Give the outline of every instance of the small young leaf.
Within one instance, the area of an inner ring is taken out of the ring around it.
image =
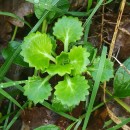
[[[34,67],[38,70],[43,70],[49,66],[49,61],[51,60],[55,61],[55,59],[51,56],[52,48],[51,39],[45,34],[43,34],[39,32],[35,33],[33,33],[29,35],[26,38],[25,36],[24,42],[21,47],[22,49],[21,54],[24,58],[25,61],[29,63],[30,67]]]
[[[38,77],[31,77],[31,79],[30,77],[28,82],[24,87],[24,91],[25,89],[24,95],[28,97],[29,100],[31,100],[36,104],[40,102],[41,104],[45,99],[46,101],[51,94],[51,91],[52,89],[50,84],[44,79],[42,79]]]
[[[73,47],[70,51],[69,55],[70,63],[73,67],[74,69],[73,73],[76,75],[76,74],[80,74],[86,70],[86,67],[89,63],[89,58],[88,60],[89,54],[90,53],[86,52],[86,49],[81,46],[75,47],[77,46]]]
[[[128,74],[128,73],[124,68],[120,67],[117,71],[115,75],[114,82],[114,95],[118,97],[125,97],[130,96],[130,74]],[[130,58],[128,58],[123,64],[130,72]]]
[[[86,81],[84,76],[79,76],[78,74],[77,76],[70,78],[72,77],[67,76],[64,81],[60,81],[55,87],[56,90],[54,94],[55,94],[56,98],[64,105],[66,105],[70,107],[73,106],[78,105],[80,101],[84,101],[86,96],[87,95],[89,94],[88,90],[89,86],[87,83],[87,79]]]
[[[113,68],[113,63],[108,59],[106,59],[105,64],[103,70],[103,72],[101,78],[101,82],[108,81],[109,81],[110,78],[113,78],[114,74],[113,76],[114,71]],[[94,80],[95,80],[97,72],[97,71],[99,64],[100,58],[99,57],[95,59],[93,63],[93,69],[94,69],[92,73],[92,76]]]
[[[53,29],[53,33],[57,38],[57,39],[61,40],[64,44],[67,43],[68,43],[68,44],[72,42],[76,42],[77,40],[81,40],[80,39],[83,34],[83,30],[82,23],[77,19],[79,18],[69,17],[63,16],[62,18],[57,21],[59,22],[56,22],[54,27]]]
[[[60,130],[60,128],[54,125],[50,124],[48,125],[40,126],[40,127],[33,129],[36,130]]]
[[[58,65],[52,64],[51,64],[47,70],[47,71],[50,75],[54,75],[57,74],[61,76],[65,75],[66,74],[70,74],[72,69],[72,66],[70,64],[64,65],[60,65],[56,64]]]
[[[57,74],[61,76],[65,75],[66,74],[70,74],[72,69],[71,63],[70,65],[69,62],[69,57],[68,53],[63,52],[58,56],[56,58],[56,63],[58,64],[54,65],[56,64],[51,64],[47,70],[47,71],[50,75],[54,75]]]
[[[61,54],[60,55],[56,57],[57,64],[63,65],[68,64],[69,64],[70,60],[69,62],[69,54],[65,52],[61,52]]]

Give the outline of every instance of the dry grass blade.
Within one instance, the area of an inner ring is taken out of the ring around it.
[[[111,119],[117,124],[120,124],[122,121],[117,117],[115,115],[107,106],[107,110]],[[126,125],[123,125],[122,128],[124,130],[130,130],[130,127]]]
[[[108,57],[111,59],[114,48],[117,35],[120,24],[122,16],[126,2],[126,0],[122,0],[121,5],[119,11],[118,19],[117,20],[117,24],[116,24],[113,36],[112,41],[110,46],[109,55]]]

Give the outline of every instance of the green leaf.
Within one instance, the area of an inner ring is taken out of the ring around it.
[[[80,74],[86,70],[86,67],[89,63],[89,58],[88,60],[89,54],[90,53],[86,52],[86,49],[81,46],[76,47],[75,45],[70,51],[69,55],[70,63],[73,67],[74,68],[73,73],[74,75],[79,74]]]
[[[46,10],[50,11],[46,18],[48,23],[50,23],[50,21],[51,21],[55,18],[59,17],[65,13],[62,12],[67,12],[69,8],[70,3],[69,2],[68,0],[59,0],[59,1],[56,6],[53,6],[53,0],[26,0],[34,4],[34,8],[35,14],[38,19],[40,19],[43,14],[45,11]]]
[[[39,69],[41,70],[45,70],[43,69],[48,68],[49,64],[50,59],[51,60],[55,62],[55,59],[51,56],[52,48],[51,39],[45,34],[43,34],[39,32],[35,33],[33,33],[29,35],[26,38],[25,36],[24,42],[21,47],[22,49],[21,55],[23,56],[25,61],[29,63],[30,67],[35,67],[38,71]]]
[[[56,6],[51,8],[51,11],[54,12],[55,10],[55,16],[54,14],[53,18],[47,20],[49,20],[49,23],[52,23],[56,17],[57,18],[58,18],[62,16],[67,13],[68,13],[69,8],[70,6],[70,2],[67,0],[59,0],[59,1]]]
[[[117,71],[114,78],[114,95],[118,97],[125,97],[130,96],[130,75],[124,68],[120,67]],[[128,58],[123,64],[130,72],[130,58]]]
[[[114,77],[113,73],[114,73],[113,65],[113,61],[112,63],[109,59],[106,59],[105,62],[104,69],[103,67],[103,72],[101,78],[101,82],[107,81],[111,80],[109,79]],[[99,57],[95,59],[93,63],[93,66],[90,68],[93,68],[92,75],[93,79],[95,80],[98,69],[100,58]]]
[[[61,9],[61,11],[64,11],[62,12],[67,11],[68,11],[70,4],[71,3],[67,0],[59,0],[59,2],[57,4],[57,8]]]
[[[11,53],[12,54],[17,48],[17,47],[21,45],[21,43],[16,41],[11,41],[11,43],[10,41],[7,47],[8,48],[3,49],[2,52],[2,56],[5,58],[3,59],[7,59]],[[23,61],[23,57],[21,55],[17,55],[17,57],[15,58],[13,62],[16,64],[20,65],[21,66],[28,67],[28,64],[27,63]]]
[[[29,78],[28,84],[27,82],[25,86],[24,87],[24,91],[25,89],[24,95],[28,97],[28,99],[33,101],[35,104],[39,103],[43,103],[43,101],[48,99],[48,98],[51,94],[51,90],[52,90],[51,86],[47,80],[46,81],[46,77],[45,79],[38,78],[40,77],[33,77]]]
[[[60,128],[54,125],[50,124],[48,125],[40,126],[40,127],[33,129],[36,130],[60,130]]]
[[[72,66],[70,64],[64,65],[57,65],[51,64],[47,70],[47,71],[50,75],[54,75],[58,74],[58,75],[62,76],[66,74],[70,74],[72,69]]]
[[[87,83],[87,79],[86,81],[84,76],[81,76],[77,75],[77,76],[70,78],[72,77],[66,76],[66,77],[64,81],[60,81],[55,87],[56,90],[54,94],[55,94],[56,98],[57,99],[64,105],[66,105],[70,107],[70,106],[74,106],[79,104],[81,102],[79,101],[84,101],[86,99],[86,95],[90,94],[89,93],[88,91],[89,85]]]
[[[52,1],[54,0],[40,0],[36,2],[34,2],[34,8],[35,14],[38,19],[40,19],[45,10],[46,9],[50,11],[52,7]],[[55,14],[55,12],[50,12],[48,16],[47,17],[53,18],[53,17]]]
[[[58,64],[54,65],[56,64],[51,64],[47,70],[47,71],[50,75],[54,75],[57,74],[61,76],[65,75],[66,74],[70,74],[73,67],[72,67],[70,63],[69,65],[69,57],[68,53],[63,52],[58,56],[56,58],[56,63]]]
[[[57,38],[57,39],[61,40],[64,44],[68,43],[68,44],[72,42],[77,42],[75,41],[80,40],[82,35],[83,35],[83,31],[82,22],[77,19],[79,18],[71,17],[72,16],[68,17],[64,16],[58,20],[59,21],[55,23],[55,25],[53,29],[53,33]]]

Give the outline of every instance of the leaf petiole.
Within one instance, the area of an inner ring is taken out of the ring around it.
[[[56,59],[51,55],[47,53],[43,52],[39,52],[49,59],[55,63],[56,63]]]
[[[45,79],[44,77],[44,81],[41,83],[44,84],[48,81],[49,81],[49,79],[54,75],[48,75]]]
[[[44,53],[45,56],[55,63],[56,63],[56,60],[53,56],[46,53],[45,55]]]
[[[68,33],[67,32],[66,37],[64,43],[64,51],[67,52],[68,52],[68,46],[69,42],[68,44],[69,35],[68,37],[69,30]]]
[[[21,81],[12,81],[4,83],[2,83],[0,84],[0,88],[7,88],[8,87],[17,85],[22,84],[30,81],[26,80],[23,80]]]
[[[48,26],[47,21],[48,20],[44,19],[42,25],[42,31],[40,32],[45,33],[46,33],[47,27]]]

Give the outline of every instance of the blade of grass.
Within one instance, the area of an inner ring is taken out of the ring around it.
[[[93,89],[90,100],[88,107],[88,109],[86,113],[85,120],[83,125],[83,129],[81,130],[86,130],[87,125],[90,117],[91,111],[92,113],[93,106],[96,96],[99,86],[101,77],[102,75],[103,70],[105,61],[106,59],[107,48],[105,47],[103,47],[103,51],[102,52],[100,61],[99,66],[97,72],[96,79],[94,84]]]
[[[68,126],[66,130],[72,130],[72,127],[77,123],[75,122],[73,123],[72,124]]]
[[[107,129],[109,125],[110,126],[113,122],[111,119],[107,121],[105,121],[103,128],[104,130],[107,126]]]
[[[20,115],[21,113],[21,108],[15,115],[11,121],[8,125],[4,130],[9,130],[14,123]],[[28,102],[26,102],[22,107],[23,110],[27,105]]]
[[[90,11],[86,12],[75,12],[77,11],[73,12],[75,11],[70,11],[66,12],[66,14],[79,17],[87,16],[92,12],[92,8]]]
[[[88,16],[92,11],[92,10],[91,8],[88,12],[84,12],[72,11],[65,11],[56,7],[54,7],[54,9],[53,7],[51,11],[55,11],[61,13],[62,15],[69,14],[67,15],[79,16],[77,17],[81,16],[80,17],[84,16]]]
[[[0,81],[3,80],[4,77],[6,72],[7,72],[9,68],[16,56],[20,53],[21,49],[21,48],[19,45],[18,48],[11,54],[10,55],[6,60],[2,66],[1,65],[0,72]]]
[[[63,112],[58,112],[53,109],[51,105],[50,103],[49,105],[49,103],[45,101],[41,104],[44,106],[56,113],[68,119],[73,121],[77,121],[78,119]]]
[[[13,13],[0,11],[0,15],[8,16],[19,20],[25,23],[28,27],[32,28],[30,24],[29,23],[18,16],[14,14]]]
[[[24,90],[22,86],[20,85],[16,85],[14,86],[22,92],[24,92]],[[13,81],[9,79],[10,78],[4,77],[4,80],[7,81]]]
[[[88,26],[89,23],[93,16],[101,5],[103,1],[104,0],[99,0],[99,1],[96,6],[93,10],[91,14],[89,15],[88,20],[87,18],[84,24],[83,27]]]
[[[126,118],[128,119],[125,119],[122,121],[123,122],[117,125],[112,127],[113,128],[109,128],[106,130],[117,130],[123,126],[124,125],[130,122],[130,118]]]
[[[15,113],[17,111],[14,111],[6,115],[1,117],[0,120],[0,125],[5,119],[6,121],[6,117],[7,118]]]
[[[32,29],[29,33],[29,34],[37,31],[38,27],[39,28],[43,21],[46,17],[49,12],[50,11],[45,11],[42,17],[41,18]]]
[[[0,94],[1,94],[11,101],[20,108],[22,109],[21,105],[12,97],[5,91],[4,90],[0,88]]]
[[[87,43],[88,39],[88,35],[90,28],[90,26],[92,22],[92,20],[90,20],[88,24],[85,28],[84,38],[84,42]]]
[[[87,10],[88,12],[90,8],[91,8],[93,0],[88,0]]]
[[[22,80],[20,81],[10,81],[5,83],[1,83],[0,86],[0,88],[7,88],[8,87],[17,85],[25,83],[24,84],[27,82],[30,82],[27,80]]]
[[[108,0],[104,5],[111,3],[113,0]]]
[[[108,95],[109,93],[109,97],[110,96],[119,104],[127,111],[130,112],[130,106],[117,97],[114,97],[108,89],[105,89],[105,91]]]
[[[12,42],[14,40],[17,32],[18,28],[19,27],[15,26],[14,32],[12,37],[11,40]]]
[[[4,130],[6,128],[8,123],[9,117],[10,116],[8,116],[5,121],[3,128]],[[8,109],[7,112],[8,115],[11,111],[12,102],[10,100]]]
[[[75,124],[74,130],[78,130],[79,127],[82,121],[82,119],[79,119],[79,120],[76,125]]]

